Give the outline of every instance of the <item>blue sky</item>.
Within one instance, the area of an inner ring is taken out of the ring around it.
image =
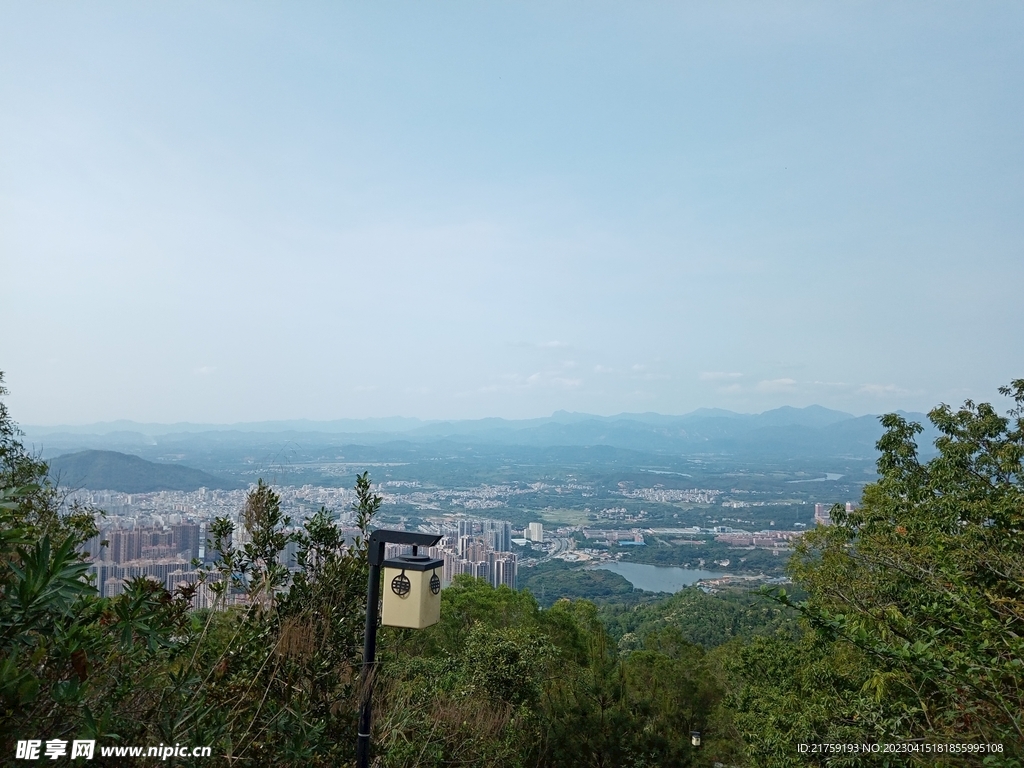
[[[1024,6],[1014,3],[100,3],[0,5],[0,265],[6,321],[0,347],[14,417],[29,424],[80,423],[110,419],[215,421],[408,415],[427,418],[530,417],[562,409],[608,414],[627,411],[679,413],[710,405],[744,411],[814,403],[864,413],[994,397],[998,385],[1024,375],[1024,98]]]

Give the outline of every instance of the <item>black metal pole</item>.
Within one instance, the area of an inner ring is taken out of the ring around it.
[[[386,543],[410,544],[414,546],[435,546],[442,537],[438,535],[378,529],[370,534],[367,550],[369,570],[367,594],[367,606],[362,670],[360,684],[360,710],[357,735],[356,768],[369,768],[369,763],[373,687],[375,680],[376,659],[375,659],[381,572]]]
[[[357,751],[356,764],[357,768],[369,768],[369,756],[371,725],[372,696],[374,680],[380,577],[381,565],[371,563],[369,569],[366,622],[364,640],[363,662],[360,686],[361,707],[358,728]],[[381,559],[370,557],[372,561]],[[383,542],[379,545],[383,549]]]

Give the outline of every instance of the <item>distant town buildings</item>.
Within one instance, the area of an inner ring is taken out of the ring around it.
[[[753,533],[743,532],[732,532],[716,535],[715,541],[726,544],[732,547],[745,547],[761,549],[785,551],[791,547],[791,543],[802,534],[797,531],[773,530],[765,530]]]
[[[97,588],[105,598],[121,594],[128,579],[146,577],[158,582],[172,591],[178,583],[189,578],[195,581],[198,577],[191,562],[199,556],[203,527],[196,523],[179,523],[167,529],[154,527],[130,528],[107,528],[85,543],[82,549],[90,554],[89,574],[94,577]]]
[[[818,503],[815,504],[814,519],[815,524],[820,525],[827,526],[832,524],[831,511],[832,505]],[[845,503],[845,511],[848,513],[853,512],[856,507],[850,502]]]
[[[653,528],[645,511],[626,499],[653,504],[718,504],[721,510],[792,503],[775,499],[737,500],[732,496],[753,493],[735,488],[725,497],[716,489],[639,488],[623,481],[617,491],[624,507],[602,503],[583,509],[587,525],[550,531],[546,542],[543,522],[535,521],[513,532],[510,521],[467,517],[508,505],[514,498],[526,493],[594,495],[592,487],[574,483],[483,485],[468,489],[421,487],[417,481],[386,480],[380,486],[385,506],[403,505],[382,525],[402,527],[411,519],[420,531],[434,531],[443,535],[439,544],[427,553],[443,561],[442,583],[446,585],[461,573],[481,578],[496,586],[518,587],[518,569],[552,558],[575,560],[621,558],[623,546],[640,546],[658,536],[668,536],[673,544],[698,544],[711,538],[733,547],[767,549],[779,554],[789,549],[802,531],[751,531],[756,520],[704,515],[703,526]],[[217,576],[203,573],[217,557],[207,542],[208,526],[216,517],[226,517],[236,522],[231,544],[241,548],[250,537],[241,521],[247,490],[218,491],[201,489],[188,492],[177,491],[131,494],[108,491],[76,491],[68,501],[105,510],[102,533],[83,547],[90,555],[90,572],[103,596],[120,595],[130,579],[145,576],[172,590],[190,586],[195,607],[213,607],[213,585],[203,581]],[[349,489],[307,485],[278,487],[283,509],[299,526],[322,506],[334,510],[336,523],[349,542],[357,533],[351,508],[356,495]],[[298,570],[298,544],[290,543],[279,555],[279,561],[292,571]],[[813,525],[831,525],[831,505],[822,503],[814,506]],[[579,534],[595,542],[593,548],[577,548]],[[240,595],[228,595],[227,602],[244,598]],[[728,527],[727,522],[746,524],[739,528]],[[663,509],[655,518],[666,519]]]
[[[460,555],[466,555],[467,548],[477,546],[485,547],[483,551],[510,552],[512,535],[511,523],[507,521],[489,520],[469,520],[458,521],[458,549]],[[480,553],[478,548],[475,552]]]
[[[609,544],[629,545],[640,544],[645,544],[642,532],[635,530],[625,530],[621,529],[605,530],[584,528],[583,532],[584,538],[603,541]]]
[[[826,526],[831,525],[831,518],[830,509],[831,505],[816,503],[814,513],[814,522],[818,525]]]
[[[543,528],[543,524],[539,522],[531,522],[524,531],[524,538],[530,541],[540,543],[544,542]]]
[[[517,589],[518,567],[517,555],[511,552],[512,536],[511,523],[507,521],[465,519],[445,526],[441,532],[443,537],[437,546],[426,549],[422,553],[444,560],[442,585],[447,586],[459,575],[468,575],[487,580],[494,587],[505,585],[513,589]],[[408,553],[410,547],[401,545],[387,545],[385,552],[387,557]]]
[[[513,589],[517,589],[518,565],[517,556],[511,552],[512,529],[510,521],[484,520],[459,520],[458,527],[459,537],[455,547],[444,547],[445,540],[441,540],[445,567],[443,584],[448,584],[459,574],[471,575],[488,580],[495,587],[505,585]]]
[[[147,494],[127,494],[104,491],[79,491],[73,501],[108,511],[101,532],[81,547],[90,557],[89,572],[102,596],[110,597],[122,594],[129,579],[143,577],[156,581],[173,593],[178,587],[194,585],[193,607],[206,608],[215,605],[211,583],[204,583],[202,566],[212,564],[216,556],[207,540],[207,525],[216,517],[227,517],[235,522],[231,545],[241,548],[250,538],[240,516],[245,503],[246,491],[211,491],[203,489],[193,492],[159,492]],[[444,561],[443,583],[447,585],[456,575],[466,574],[482,578],[495,586],[506,585],[515,590],[518,579],[518,559],[512,550],[512,529],[510,521],[487,519],[461,519],[444,526],[442,541],[428,553]],[[348,490],[305,486],[279,489],[283,507],[298,523],[315,512],[320,505],[344,509],[337,517],[338,524],[347,537],[356,535],[349,509],[355,496]],[[297,569],[298,545],[292,541],[279,555],[279,561],[293,571]],[[536,540],[543,540],[542,527],[538,523],[534,529]]]
[[[714,503],[717,497],[721,495],[722,491],[715,489],[703,489],[697,488],[681,490],[660,488],[624,488],[624,483],[620,483],[620,493],[626,497],[655,502],[670,503],[684,502],[698,504],[709,504]]]

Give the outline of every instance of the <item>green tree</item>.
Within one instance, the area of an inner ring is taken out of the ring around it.
[[[1002,744],[1003,753],[909,757],[920,765],[1021,765],[1024,738],[1024,469],[1024,379],[999,390],[1016,403],[1005,418],[991,404],[969,402],[957,410],[941,404],[928,415],[939,432],[935,457],[922,462],[915,440],[922,428],[890,413],[881,420],[887,430],[879,442],[878,482],[866,488],[860,508],[848,514],[840,506],[832,509],[834,524],[806,535],[791,564],[794,579],[808,591],[807,599],[796,604],[813,633],[799,650],[771,644],[753,647],[742,660],[748,671],[740,676],[740,710],[751,713],[753,700],[761,697],[769,724],[774,716],[795,726],[774,732],[788,735],[791,756],[796,742],[816,733],[851,741]],[[753,668],[779,670],[764,683]],[[751,722],[747,722],[748,741],[759,741]]]
[[[186,600],[172,598],[163,589],[146,580],[129,581],[123,595],[104,601],[85,577],[87,567],[80,546],[97,532],[92,511],[63,504],[64,498],[48,476],[48,466],[26,450],[4,404],[0,400],[0,751],[13,755],[13,739],[37,737],[72,738],[80,734],[115,742],[141,733],[142,723],[159,711],[159,688],[150,684],[175,657],[190,631]]]
[[[231,545],[232,523],[219,518],[211,527],[217,558],[207,578],[225,594],[236,595],[221,611],[207,612],[201,637],[196,644],[194,669],[202,675],[202,684],[184,692],[176,706],[197,714],[186,727],[204,731],[209,742],[237,764],[332,765],[351,759],[355,738],[355,690],[365,608],[367,530],[381,503],[365,473],[357,478],[354,510],[360,532],[352,546],[347,546],[329,511],[322,508],[306,522],[305,531],[287,531],[292,521],[281,513],[278,495],[261,481],[249,492],[242,517],[249,539],[239,548]],[[293,578],[279,562],[280,552],[289,541],[297,541],[300,570]]]
[[[423,631],[382,628],[379,645],[381,678],[375,701],[375,742],[385,767],[423,766],[536,766],[544,733],[539,713],[541,694],[562,659],[550,635],[563,636],[564,628],[557,621],[550,624],[532,596],[503,586],[495,589],[482,580],[460,575],[442,594],[441,622]]]

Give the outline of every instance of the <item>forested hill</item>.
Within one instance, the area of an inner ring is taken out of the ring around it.
[[[89,450],[60,456],[49,460],[50,475],[64,487],[97,490],[111,490],[129,493],[143,493],[165,490],[192,491],[203,487],[211,489],[236,489],[239,484],[190,467],[151,462],[136,456],[113,451]]]

